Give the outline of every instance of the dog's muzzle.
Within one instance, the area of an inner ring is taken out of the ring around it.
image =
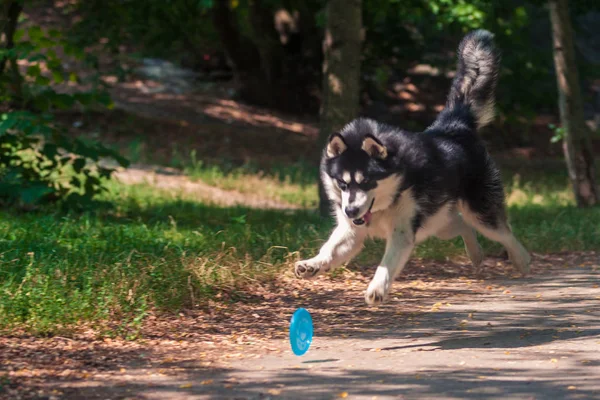
[[[375,199],[373,198],[372,202],[367,212],[360,218],[355,219],[351,222],[356,225],[359,226],[364,224],[368,224],[370,222],[372,215],[371,209],[372,209]]]

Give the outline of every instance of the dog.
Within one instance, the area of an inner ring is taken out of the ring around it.
[[[386,238],[385,253],[365,293],[365,300],[368,305],[378,305],[385,301],[393,281],[406,264],[415,245],[432,236],[447,240],[461,235],[467,253],[474,267],[478,269],[484,257],[475,231],[505,247],[513,264],[525,275],[529,270],[530,255],[514,235],[507,220],[504,191],[499,172],[477,132],[494,119],[495,92],[498,76],[500,57],[490,32],[479,29],[466,35],[459,45],[457,68],[445,106],[431,126],[422,132],[411,132],[363,118],[356,119],[329,137],[321,158],[320,175],[324,191],[331,202],[337,225],[317,256],[295,263],[295,275],[300,278],[312,278],[348,261],[360,252],[367,237]]]

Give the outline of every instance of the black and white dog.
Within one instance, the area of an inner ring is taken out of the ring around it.
[[[507,220],[504,202],[504,193],[498,170],[476,132],[494,119],[495,92],[500,58],[493,42],[493,34],[480,29],[465,36],[458,49],[458,65],[445,108],[430,127],[423,132],[413,133],[365,119],[354,120],[337,133],[332,134],[324,151],[321,164],[321,180],[335,211],[337,226],[316,257],[295,263],[295,272],[298,277],[311,278],[346,262],[359,253],[367,236],[385,238],[387,242],[384,256],[365,294],[366,303],[376,305],[384,301],[394,279],[405,265],[415,245],[433,235],[446,240],[462,235],[467,254],[476,268],[484,258],[474,230],[505,246],[514,265],[523,273],[528,273],[530,256],[513,234]]]

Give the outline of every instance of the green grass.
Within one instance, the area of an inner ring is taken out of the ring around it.
[[[110,183],[110,192],[103,197],[114,204],[114,208],[93,213],[67,215],[49,212],[23,213],[9,209],[0,211],[0,331],[9,332],[19,328],[35,334],[68,333],[77,327],[92,326],[101,333],[134,336],[141,322],[149,310],[172,311],[187,307],[202,306],[219,291],[225,290],[234,296],[260,282],[268,282],[281,270],[291,271],[292,262],[299,257],[313,255],[333,227],[331,221],[321,219],[312,210],[282,211],[227,208],[203,204],[183,195],[161,192],[145,186],[126,186]],[[600,249],[600,208],[575,209],[561,164],[507,166],[504,170],[508,193],[510,218],[515,232],[529,250],[536,252]],[[316,196],[316,184],[309,183],[310,169],[296,166],[287,172],[283,169],[259,175],[248,167],[237,174],[220,171],[226,183],[219,178],[210,183],[240,188],[249,178],[272,181],[274,189],[282,180],[289,183],[284,192],[272,192],[294,204],[305,205],[305,196]],[[461,240],[443,241],[431,239],[416,249],[416,257],[441,259],[465,255]],[[382,244],[370,244],[354,264],[373,265],[381,257]],[[495,244],[483,241],[486,251],[494,253],[501,249]],[[198,176],[205,180],[207,172],[199,168]],[[257,191],[255,187],[247,186],[249,192]]]
[[[26,214],[3,210],[0,214],[0,328],[21,325],[37,333],[53,333],[86,321],[122,321],[126,328],[140,319],[149,307],[172,310],[202,304],[219,289],[236,290],[257,280],[268,280],[288,259],[291,253],[321,236],[316,232],[328,224],[313,213],[304,211],[287,214],[273,211],[209,206],[145,187],[112,184],[108,199],[114,200],[116,207],[113,211],[82,215]]]
[[[318,168],[305,162],[301,162],[288,165],[279,165],[271,166],[268,170],[249,163],[238,166],[228,162],[223,162],[219,164],[206,164],[201,161],[197,161],[193,151],[188,160],[182,163],[184,172],[192,179],[200,180],[210,185],[229,190],[235,190],[242,193],[260,194],[260,196],[307,208],[315,208],[318,204],[318,193],[315,182],[318,178]]]

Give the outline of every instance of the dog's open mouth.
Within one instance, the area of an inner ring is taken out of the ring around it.
[[[375,199],[373,199],[371,204],[368,210],[361,218],[355,219],[353,221],[354,224],[357,225],[362,225],[370,222],[372,215],[371,210],[373,206],[374,202]]]

